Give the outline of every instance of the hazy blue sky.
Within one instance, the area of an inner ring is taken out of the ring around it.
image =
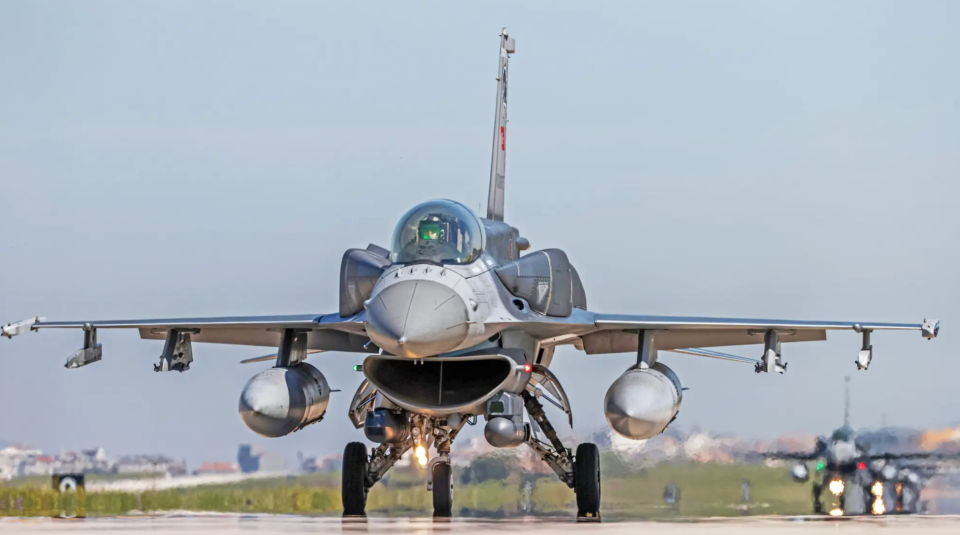
[[[841,422],[844,375],[854,374],[852,423],[943,426],[960,421],[958,318],[960,131],[960,3],[952,2],[469,2],[0,2],[0,322],[45,314],[49,319],[117,318],[331,312],[337,308],[337,278],[342,251],[374,242],[386,246],[397,218],[421,200],[445,196],[475,207],[486,201],[499,30],[506,25],[518,41],[511,66],[506,216],[538,248],[565,248],[584,280],[591,310],[603,312],[888,321],[944,320],[941,339],[927,343],[917,334],[875,334],[875,362],[870,372],[856,372],[853,361],[861,341],[852,333],[833,334],[827,343],[786,346],[787,375],[757,375],[747,366],[669,354],[663,357],[689,389],[676,424],[757,436],[828,431]],[[80,332],[47,332],[0,341],[0,437],[53,450],[104,445],[109,453],[162,452],[197,462],[233,458],[238,443],[250,441],[287,452],[333,452],[359,437],[344,413],[361,376],[350,369],[362,355],[328,354],[311,359],[343,393],[334,395],[326,421],[281,440],[259,439],[244,427],[235,410],[242,385],[266,364],[240,366],[238,361],[269,349],[197,345],[195,367],[187,373],[152,373],[163,343],[139,340],[136,332],[103,332],[104,362],[78,370],[64,370],[63,362],[81,343]],[[586,356],[570,348],[559,350],[554,367],[573,400],[577,430],[603,426],[602,399],[608,385],[634,360],[634,355]],[[739,352],[759,357],[756,346]]]

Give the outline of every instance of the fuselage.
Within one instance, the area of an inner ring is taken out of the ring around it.
[[[494,335],[486,327],[492,315],[503,315],[511,312],[502,305],[509,295],[494,270],[519,258],[518,231],[508,224],[479,218],[464,205],[450,201],[430,201],[409,211],[395,230],[391,253],[392,264],[384,270],[365,304],[365,325],[368,336],[382,350],[392,355],[420,359],[478,347]],[[415,230],[410,238],[407,228]]]

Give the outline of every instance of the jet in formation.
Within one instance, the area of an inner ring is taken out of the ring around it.
[[[922,512],[920,493],[925,483],[937,473],[938,461],[957,460],[959,456],[930,452],[888,453],[875,451],[865,437],[855,432],[849,424],[849,380],[848,376],[845,403],[844,424],[828,437],[817,437],[813,451],[806,452],[774,452],[763,455],[769,459],[798,461],[791,470],[791,476],[797,483],[806,483],[812,479],[813,507],[815,514],[828,514],[832,516],[863,515],[905,514]],[[823,496],[824,490],[828,491],[829,503],[824,507]],[[813,475],[807,463],[816,462]]]
[[[364,515],[368,492],[406,452],[411,451],[426,473],[436,516],[451,515],[454,503],[450,447],[461,430],[483,418],[485,439],[496,448],[529,447],[575,492],[578,518],[600,519],[601,483],[598,446],[589,442],[570,447],[562,441],[544,409],[544,401],[559,408],[572,425],[570,402],[558,378],[550,369],[557,346],[571,346],[597,358],[614,353],[636,353],[636,361],[610,386],[602,403],[609,425],[622,436],[639,440],[658,435],[676,418],[684,392],[677,374],[659,358],[663,351],[749,364],[758,372],[784,372],[787,367],[780,350],[784,343],[824,341],[829,330],[855,331],[864,337],[856,365],[867,369],[872,359],[871,332],[884,330],[916,331],[929,340],[937,336],[939,322],[883,323],[864,321],[808,321],[612,314],[590,311],[580,276],[566,253],[554,247],[530,252],[530,241],[504,219],[505,171],[509,61],[515,51],[515,41],[504,28],[500,36],[495,120],[486,215],[481,218],[464,204],[450,200],[432,200],[411,208],[396,225],[389,249],[375,245],[347,250],[342,257],[337,312],[296,315],[162,319],[50,321],[37,317],[2,327],[5,336],[46,329],[82,329],[84,345],[65,364],[72,369],[102,360],[98,332],[113,329],[138,329],[142,339],[165,341],[155,372],[188,371],[194,359],[193,342],[274,347],[273,367],[255,375],[240,392],[239,415],[251,430],[265,437],[282,437],[319,421],[325,417],[330,391],[325,375],[305,360],[310,353],[333,351],[367,354],[360,369],[365,377],[349,406],[349,420],[376,446],[369,450],[364,442],[347,443],[343,457],[342,498],[345,515]],[[742,357],[712,348],[747,345],[763,346],[760,358]]]

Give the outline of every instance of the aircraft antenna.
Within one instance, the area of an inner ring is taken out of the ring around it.
[[[844,416],[844,427],[849,427],[849,421],[850,399],[850,383],[851,377],[846,375],[845,380],[845,393]]]
[[[497,74],[498,87],[497,94],[495,124],[492,148],[491,168],[486,219],[497,221],[503,221],[504,217],[505,167],[505,155],[507,116],[507,81],[509,55],[515,52],[515,40],[509,36],[507,29],[503,28],[500,37],[500,56]]]

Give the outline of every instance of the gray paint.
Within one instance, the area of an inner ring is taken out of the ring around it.
[[[239,411],[241,418],[247,427],[259,435],[267,437],[278,437],[287,435],[323,418],[329,401],[330,389],[324,376],[310,364],[302,363],[292,367],[275,367],[262,371],[249,380],[241,394],[239,402]]]
[[[362,311],[364,302],[369,298],[376,283],[390,262],[388,258],[376,252],[360,249],[350,249],[345,252],[341,262],[339,298],[339,314],[343,317],[350,317]]]
[[[631,367],[610,386],[604,399],[604,413],[612,429],[625,438],[636,440],[648,439],[662,432],[674,418],[679,410],[682,399],[682,390],[678,377],[670,368],[661,363],[656,363],[649,367],[642,365]]]
[[[526,300],[534,311],[554,317],[569,317],[573,307],[573,273],[565,252],[558,249],[548,249],[528,254],[519,260],[496,269],[496,274],[511,293]],[[585,304],[585,296],[582,296],[581,301]]]
[[[372,298],[367,310],[366,321],[368,335],[379,347],[392,354],[415,358],[427,357],[453,350],[463,342],[468,333],[468,314],[465,304],[457,293],[445,285],[428,280],[405,280],[381,290]]]
[[[494,221],[503,221],[504,217],[505,169],[506,136],[507,130],[507,96],[509,55],[515,51],[515,40],[508,36],[507,28],[503,28],[500,38],[500,57],[497,74],[498,80],[495,122],[493,135],[491,165],[487,211],[487,219]]]

